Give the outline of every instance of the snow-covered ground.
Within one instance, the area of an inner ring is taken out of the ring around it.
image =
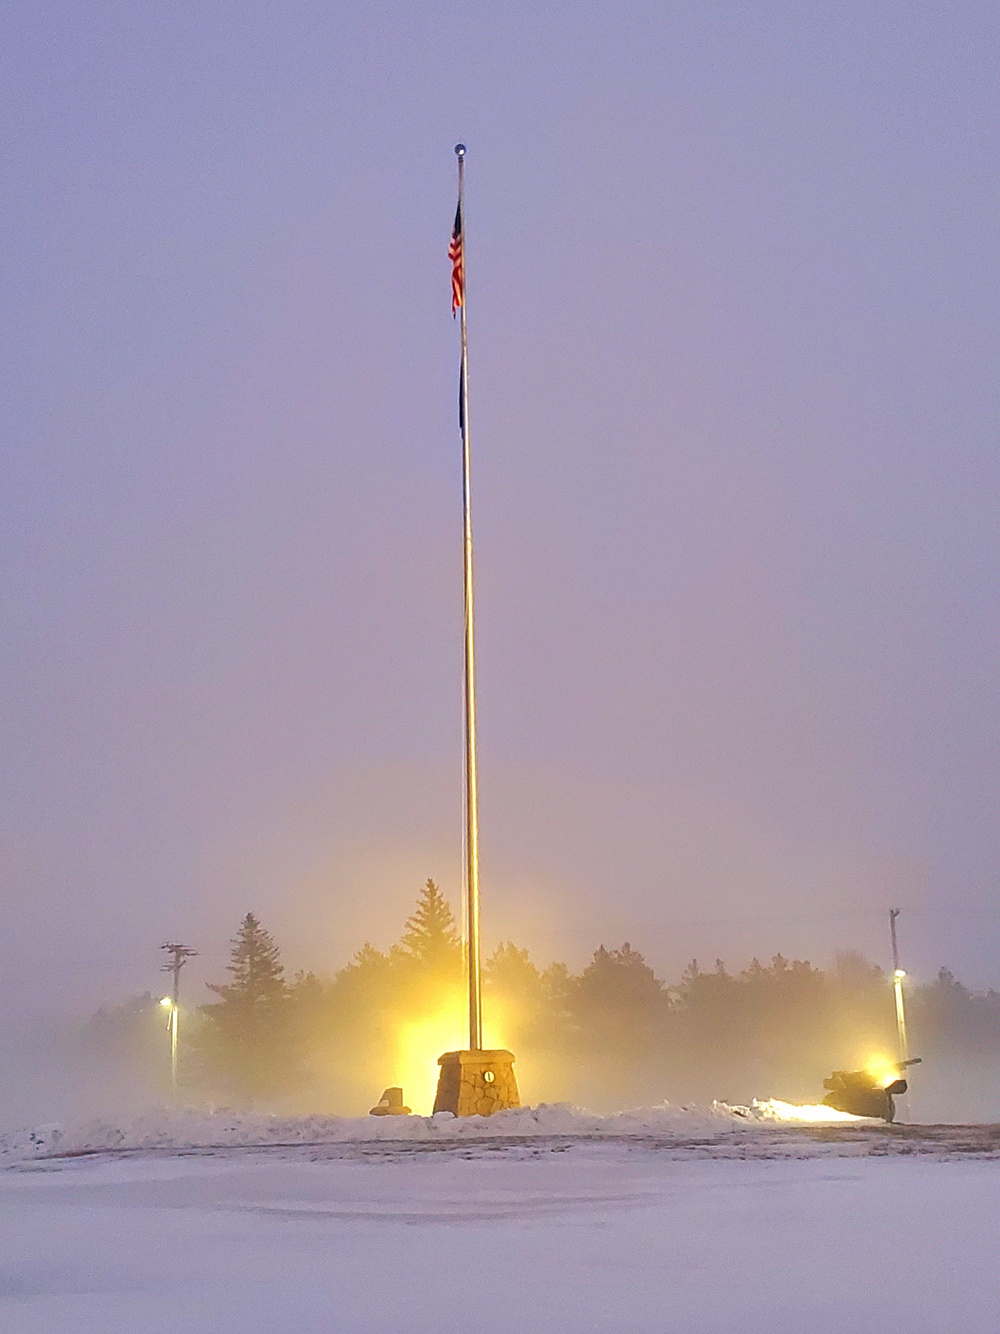
[[[915,1334],[997,1329],[1000,1292],[994,1236],[1000,1209],[1000,1165],[991,1136],[938,1138],[860,1124],[821,1131],[753,1123],[719,1110],[699,1113],[663,1108],[625,1118],[590,1118],[571,1109],[541,1109],[484,1122],[289,1122],[192,1115],[118,1129],[117,1147],[92,1143],[95,1127],[10,1141],[0,1181],[0,1329],[6,1334],[327,1334],[331,1331],[656,1331],[826,1334],[896,1328]],[[60,1146],[85,1156],[49,1157]]]
[[[722,1103],[702,1109],[665,1104],[604,1117],[563,1103],[511,1109],[488,1118],[476,1117],[457,1119],[453,1115],[351,1118],[331,1116],[286,1117],[224,1109],[219,1111],[158,1109],[130,1118],[98,1118],[67,1125],[53,1123],[0,1134],[0,1165],[43,1157],[79,1155],[102,1151],[158,1150],[170,1151],[194,1148],[251,1147],[312,1144],[375,1143],[399,1140],[431,1143],[516,1137],[654,1134],[665,1139],[711,1136],[747,1129],[747,1118]],[[840,1112],[828,1116],[842,1119]]]

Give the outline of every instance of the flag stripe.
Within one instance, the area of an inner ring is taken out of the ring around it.
[[[448,254],[452,264],[452,312],[454,316],[459,308],[464,305],[464,250],[461,203],[458,204],[456,211],[454,227]]]

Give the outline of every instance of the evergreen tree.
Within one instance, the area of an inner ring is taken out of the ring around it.
[[[407,921],[398,949],[409,960],[442,972],[458,969],[461,959],[461,948],[455,920],[452,910],[434,881],[429,878],[420,894],[415,910]]]
[[[542,988],[545,1004],[554,1021],[562,1028],[569,1026],[575,984],[575,980],[570,974],[566,964],[554,961],[541,975]]]
[[[287,990],[278,946],[253,913],[248,912],[232,942],[231,961],[226,970],[234,977],[230,984],[209,985],[209,989],[222,996],[224,1002],[231,1002],[246,1009],[246,1013],[258,1013],[270,1003],[285,997]]]
[[[554,1025],[552,1013],[541,974],[525,949],[520,949],[510,942],[503,942],[485,962],[483,971],[484,993],[490,1015],[500,1023],[504,1042],[517,1048],[525,1043],[535,1046],[553,1034]]]
[[[727,971],[722,960],[717,958],[713,972],[704,972],[699,969],[698,961],[694,958],[683,972],[680,983],[675,990],[676,1005],[696,1048],[702,1050],[712,1046],[722,1049],[730,1045],[726,1040],[728,1035],[740,1044],[746,1040],[741,1025],[734,1022],[737,1018],[742,1019],[743,1007],[737,1000],[738,982]]]
[[[511,942],[502,942],[484,964],[484,981],[487,988],[503,998],[522,1006],[529,1004],[539,1009],[543,1001],[543,987],[540,973],[530,958],[528,950],[518,948]]]
[[[396,970],[390,957],[367,942],[335,976],[326,994],[326,1001],[331,1017],[331,1030],[344,1035],[350,1032],[362,1035],[364,1043],[369,1041],[368,1031],[374,1023],[380,1023],[384,1012],[397,1003]]]
[[[568,1048],[574,1053],[579,1073],[573,1077],[571,1100],[610,1109],[645,1102],[664,1086],[661,1065],[670,1046],[665,1032],[669,1011],[669,994],[638,951],[627,942],[620,949],[599,948],[579,978],[573,979],[570,991]]]
[[[657,978],[640,953],[627,942],[619,949],[608,950],[601,944],[576,985],[575,1007],[581,1024],[612,1028],[618,1025],[634,1031],[635,1025],[653,1021],[665,1010],[667,999],[663,985]]]
[[[231,960],[227,968],[233,979],[228,983],[208,985],[220,998],[219,1002],[201,1008],[206,1024],[201,1046],[209,1072],[250,1105],[259,1094],[276,1091],[289,1081],[293,1064],[290,1047],[289,994],[277,945],[252,912],[246,914],[232,943]]]

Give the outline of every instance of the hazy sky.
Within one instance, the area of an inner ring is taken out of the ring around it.
[[[461,529],[457,365],[447,249],[455,202],[455,140],[469,144],[467,238],[479,630],[484,932],[579,966],[596,944],[631,940],[661,972],[782,950],[822,961],[851,945],[887,962],[886,908],[898,904],[906,963],[925,976],[946,963],[976,985],[1000,984],[998,750],[998,7],[989,2],[526,4],[233,3],[127,4],[10,0],[2,24],[2,614],[1,1005],[85,1004],[157,986],[158,944],[177,938],[206,952],[190,979],[218,976],[240,915],[255,908],[295,965],[335,969],[366,938],[387,945],[430,874],[458,901],[461,816]]]

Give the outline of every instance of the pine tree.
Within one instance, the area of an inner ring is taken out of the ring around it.
[[[399,947],[400,952],[410,960],[435,969],[447,969],[457,967],[461,958],[461,948],[453,912],[433,879],[428,879],[420,894],[415,911],[407,921]]]
[[[278,946],[253,913],[248,912],[232,942],[231,961],[226,970],[234,977],[230,984],[210,985],[209,989],[220,995],[224,1001],[243,1008],[249,1013],[258,1013],[270,1003],[284,999],[287,989]]]
[[[289,995],[278,946],[253,913],[247,913],[232,944],[231,961],[227,967],[233,981],[208,987],[220,997],[219,1002],[201,1008],[207,1025],[201,1043],[208,1070],[250,1104],[261,1093],[275,1090],[289,1081],[293,1063],[289,1040]]]
[[[483,969],[484,992],[490,1015],[501,1022],[504,1042],[519,1050],[522,1045],[534,1046],[551,1039],[556,1029],[555,1014],[547,1003],[548,997],[542,977],[526,949],[520,949],[511,942],[504,942],[486,959]]]
[[[574,1008],[580,1028],[596,1033],[615,1034],[614,1042],[627,1034],[630,1039],[637,1039],[665,1010],[668,1001],[665,989],[641,954],[626,941],[621,948],[609,950],[601,945],[580,977],[575,987]]]

